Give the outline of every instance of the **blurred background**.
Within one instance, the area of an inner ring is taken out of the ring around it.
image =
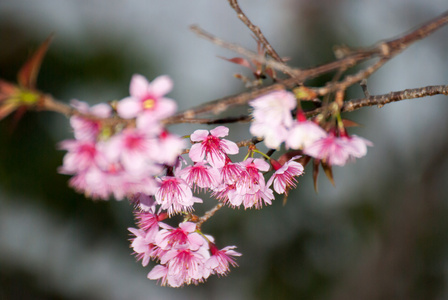
[[[143,268],[130,253],[127,228],[133,226],[132,209],[125,201],[90,201],[67,187],[68,176],[57,174],[64,152],[55,150],[57,142],[71,137],[69,125],[63,116],[52,113],[27,113],[15,127],[11,117],[0,122],[0,299],[448,299],[447,181],[448,177],[448,103],[445,95],[362,109],[344,116],[364,125],[349,132],[370,139],[375,145],[365,157],[342,168],[334,167],[336,188],[321,173],[318,194],[314,192],[310,167],[284,207],[281,198],[260,211],[223,209],[203,227],[204,231],[215,236],[219,246],[236,245],[243,256],[238,259],[239,266],[223,278],[212,277],[204,284],[176,289],[161,287],[145,277],[151,268]],[[0,0],[0,78],[13,82],[22,63],[51,32],[56,34],[42,67],[38,82],[39,88],[65,102],[75,98],[92,104],[127,97],[130,77],[137,72],[151,79],[165,73],[173,78],[175,85],[170,97],[177,100],[181,110],[211,100],[244,91],[244,85],[232,76],[236,73],[251,74],[241,67],[217,58],[238,56],[195,36],[188,28],[193,23],[224,39],[255,50],[255,44],[250,33],[238,19],[226,1],[144,0]],[[265,35],[281,56],[290,57],[292,66],[309,67],[334,60],[332,46],[364,47],[398,35],[440,14],[448,8],[445,0],[398,0],[394,1],[342,0],[241,0],[241,7]],[[370,94],[379,94],[411,88],[448,83],[448,26],[412,46],[373,75],[368,82]],[[247,126],[232,126],[234,139],[248,137]],[[191,131],[193,127],[178,126],[171,129],[180,134]],[[349,95],[353,97],[362,97],[361,88],[351,88]],[[321,85],[326,77],[312,82]]]

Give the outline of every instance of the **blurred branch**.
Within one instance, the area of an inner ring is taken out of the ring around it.
[[[300,74],[300,70],[293,69],[282,62],[280,62],[270,59],[251,51],[244,48],[236,44],[230,43],[218,38],[207,32],[195,25],[191,25],[190,29],[199,36],[221,47],[238,53],[247,57],[261,62],[275,69],[283,72],[290,75],[290,76],[294,77]]]
[[[308,80],[335,70],[347,69],[363,61],[379,57],[379,61],[367,67],[353,75],[348,75],[340,81],[334,82],[330,82],[323,87],[309,88],[321,96],[338,91],[343,91],[352,85],[366,79],[387,62],[396,55],[400,53],[415,42],[428,36],[440,28],[448,23],[448,11],[412,31],[397,38],[377,43],[375,46],[364,49],[355,50],[345,49],[336,54],[341,58],[333,62],[305,70],[297,70],[293,69],[296,73],[294,77],[286,79],[274,84],[251,91],[232,96],[221,98],[179,113],[172,117],[165,120],[166,124],[180,123],[185,119],[195,118],[198,114],[211,113],[218,114],[226,110],[231,106],[247,104],[250,100],[276,90],[292,88],[296,86],[298,82],[304,82]],[[206,37],[213,42],[230,49],[234,48],[240,50],[237,46],[218,39],[202,32],[201,36]],[[242,54],[246,53],[252,57],[255,53],[244,49]],[[198,27],[192,27],[199,32],[201,32]]]
[[[428,86],[419,88],[402,90],[403,91],[396,91],[386,94],[371,96],[364,98],[356,99],[344,102],[341,108],[341,112],[350,112],[359,109],[363,107],[375,106],[381,107],[388,103],[395,102],[403,100],[420,98],[424,97],[437,95],[439,94],[448,95],[448,85],[438,85],[436,86]],[[306,112],[306,116],[309,117],[316,115],[323,112],[325,108],[321,107]]]
[[[282,58],[280,57],[272,46],[267,40],[264,35],[261,31],[259,27],[254,25],[245,14],[241,9],[239,5],[237,0],[229,0],[229,2],[230,6],[234,9],[237,14],[238,18],[251,30],[258,39],[264,46],[268,54],[278,62],[284,65],[283,62]],[[291,76],[295,73],[290,73],[286,69],[285,73],[290,75]]]
[[[334,70],[346,70],[359,62],[377,57],[381,58],[377,62],[361,70],[353,75],[348,75],[340,80],[332,80],[322,87],[306,87],[320,96],[325,96],[335,92],[341,97],[347,88],[366,79],[394,56],[398,54],[415,42],[426,37],[448,23],[448,12],[445,13],[410,32],[398,38],[379,43],[375,46],[354,51],[345,48],[336,53],[340,59],[328,64],[305,70],[299,70],[288,67],[283,64],[260,56],[239,46],[221,40],[203,31],[197,27],[191,27],[198,34],[223,47],[231,49],[255,59],[262,60],[273,67],[280,68],[285,71],[294,73],[294,77],[283,80],[271,85],[260,87],[251,91],[215,100],[184,111],[164,120],[164,124],[190,123],[207,124],[219,124],[249,121],[250,117],[246,116],[213,119],[197,118],[200,114],[212,113],[216,115],[234,106],[247,104],[250,100],[274,91],[293,88],[297,86],[297,82],[302,82]],[[401,91],[342,102],[340,104],[341,111],[348,112],[364,107],[376,105],[381,106],[391,102],[441,94],[448,95],[447,86],[431,86]],[[100,120],[99,118],[92,115],[82,113],[71,107],[55,100],[49,95],[42,95],[37,109],[59,112],[67,116],[79,115],[94,120]],[[124,120],[115,116],[107,119],[102,119],[101,122],[113,124],[122,123],[129,127],[135,124],[135,120]],[[324,106],[307,111],[307,116],[313,116],[323,112]],[[236,1],[229,0],[232,6],[239,12],[239,7]],[[337,79],[342,75],[338,74]],[[247,21],[247,17],[242,17]]]
[[[439,94],[448,95],[448,85],[438,85],[436,86],[430,86],[412,89],[408,89],[401,91],[392,92],[387,94],[372,96],[366,98],[358,99],[353,100],[344,102],[344,107],[343,105],[342,111],[347,112],[351,111],[367,106],[372,106],[377,105],[379,108],[389,103],[409,99],[413,99],[437,95]]]

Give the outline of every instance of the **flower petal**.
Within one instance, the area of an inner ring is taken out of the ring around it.
[[[172,90],[173,84],[173,83],[170,77],[166,75],[165,75],[155,78],[150,84],[148,92],[155,96],[160,97],[161,97],[168,93]]]
[[[130,119],[135,117],[142,111],[141,102],[136,99],[132,97],[128,97],[118,102],[117,107],[117,111],[119,116],[126,119]]]
[[[211,130],[210,129],[210,133],[214,136],[219,137],[223,137],[228,135],[229,131],[229,129],[227,127],[223,126],[219,126],[215,128]]]
[[[148,80],[143,76],[139,74],[134,74],[131,80],[130,87],[129,91],[131,96],[138,98],[142,98],[146,96],[148,93],[148,89],[150,84]]]

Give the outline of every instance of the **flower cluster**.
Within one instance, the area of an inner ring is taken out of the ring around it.
[[[367,146],[374,146],[371,142],[355,135],[349,136],[344,127],[340,125],[336,127],[331,127],[328,132],[316,123],[310,120],[307,120],[302,111],[298,110],[296,119],[292,119],[292,111],[296,108],[297,102],[295,96],[291,92],[283,91],[276,91],[253,100],[249,103],[253,108],[253,117],[254,121],[251,125],[250,130],[253,135],[264,138],[265,145],[270,148],[277,148],[284,142],[287,149],[302,150],[307,155],[324,162],[329,165],[336,165],[343,166],[349,161],[366,155],[367,151]]]
[[[233,208],[258,209],[271,204],[275,198],[274,193],[287,195],[290,190],[296,187],[297,177],[303,174],[305,168],[298,161],[301,156],[285,154],[277,161],[258,151],[254,145],[250,146],[246,157],[239,161],[232,160],[231,156],[238,154],[240,149],[236,143],[225,138],[229,135],[229,129],[222,125],[210,130],[200,129],[194,131],[189,137],[192,146],[186,151],[186,140],[165,129],[162,121],[176,112],[176,102],[165,96],[173,87],[170,77],[161,76],[149,82],[142,75],[133,75],[130,86],[130,96],[111,105],[101,104],[90,107],[85,103],[73,100],[72,104],[77,113],[69,119],[76,139],[60,142],[60,148],[68,151],[60,168],[61,173],[72,175],[70,185],[90,197],[105,200],[112,196],[118,200],[128,198],[135,206],[136,228],[128,228],[132,234],[131,245],[137,258],[146,267],[151,259],[159,263],[148,273],[148,278],[160,281],[162,285],[175,287],[203,282],[212,274],[223,275],[228,274],[230,266],[237,266],[234,257],[240,256],[233,245],[218,250],[212,236],[203,234],[200,229],[201,224],[210,216],[200,218],[194,215],[194,205],[203,202],[195,193],[207,193],[221,202],[218,206],[227,205]],[[295,120],[292,115],[297,103],[293,94],[286,91],[278,91],[253,100],[250,104],[253,108],[253,122],[250,128],[251,134],[263,137],[266,145],[271,148],[278,148],[284,141],[287,149],[321,160],[330,165],[343,165],[347,160],[365,155],[370,142],[357,136],[351,136],[339,128],[324,129],[299,112]],[[176,228],[163,221],[175,215],[181,215],[185,218]],[[265,156],[268,160],[255,157],[257,153]],[[270,178],[265,177],[271,171]]]
[[[165,76],[160,77],[150,83],[140,75],[134,75],[131,82],[130,91],[131,97],[126,98],[118,103],[115,113],[108,104],[99,104],[90,108],[85,103],[78,101],[72,101],[72,105],[83,115],[75,115],[69,120],[74,132],[75,139],[60,142],[60,148],[68,151],[64,158],[64,163],[60,169],[61,173],[74,175],[70,181],[70,185],[79,191],[93,198],[107,199],[112,195],[119,200],[139,192],[152,195],[156,192],[158,186],[155,177],[161,173],[164,165],[173,165],[177,159],[185,145],[184,141],[179,137],[170,133],[161,126],[160,120],[173,114],[176,108],[174,100],[162,97],[171,89],[172,84],[170,79]],[[113,113],[122,118],[136,117],[136,125],[123,128],[122,124],[109,123],[103,122],[104,118],[111,117]]]
[[[165,213],[155,213],[155,203],[147,205],[151,201],[151,197],[140,195],[135,197],[140,209],[136,214],[138,229],[129,227],[129,231],[135,236],[131,240],[131,245],[138,260],[142,260],[142,265],[146,266],[150,260],[155,260],[159,262],[148,274],[148,279],[160,280],[161,284],[177,287],[192,283],[196,284],[205,281],[209,276],[214,274],[221,275],[226,275],[229,271],[230,264],[235,267],[237,265],[233,257],[242,255],[234,250],[235,246],[229,246],[219,250],[216,246],[212,237],[201,233],[193,222],[183,222],[176,228],[170,226],[162,222],[167,216]],[[143,200],[146,204],[139,203]]]

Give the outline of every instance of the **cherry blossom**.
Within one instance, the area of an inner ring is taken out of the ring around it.
[[[228,135],[229,129],[224,126],[219,126],[209,131],[205,130],[196,130],[190,137],[192,141],[197,143],[193,144],[189,152],[189,157],[195,162],[199,162],[205,159],[213,168],[222,168],[225,164],[227,154],[237,154],[239,150],[238,146],[234,142],[224,139],[220,139],[220,138]]]
[[[209,273],[205,268],[205,264],[210,255],[207,249],[202,247],[196,251],[186,248],[172,249],[160,257],[160,263],[167,266],[167,281],[170,286],[175,287],[179,287],[185,284],[196,284],[203,281],[208,277]]]
[[[191,222],[186,222],[179,224],[179,228],[173,228],[169,226],[162,226],[166,228],[158,232],[157,236],[155,238],[156,243],[161,249],[165,250],[169,250],[173,248],[188,246],[192,250],[198,250],[204,243],[204,239],[202,236],[195,232],[196,228],[196,224]]]
[[[158,174],[161,170],[159,166],[154,165],[154,160],[152,156],[152,152],[157,146],[157,141],[152,138],[148,138],[143,131],[136,129],[126,129],[112,137],[106,142],[102,144],[105,153],[111,162],[118,162],[129,172],[141,175],[145,173],[150,174]]]
[[[201,162],[197,162],[192,165],[185,168],[179,171],[178,175],[182,178],[188,183],[190,187],[194,187],[194,191],[198,187],[203,190],[207,188],[213,189],[215,187],[220,183],[221,176],[218,170],[207,165],[205,161]]]
[[[300,120],[300,117],[291,127],[288,132],[288,135],[285,142],[286,148],[291,149],[302,149],[307,147],[319,139],[323,138],[327,136],[327,132],[320,127],[320,126],[313,122],[308,120]]]
[[[304,153],[318,159],[323,160],[330,165],[336,165],[343,166],[351,159],[362,157],[367,153],[367,146],[372,146],[373,144],[367,140],[356,136],[350,137],[349,136],[337,137],[331,132],[327,137],[319,139],[304,149]]]
[[[191,189],[188,185],[182,178],[170,176],[165,176],[160,179],[160,186],[155,194],[156,202],[161,205],[161,209],[167,210],[169,215],[175,214],[177,213],[190,211],[193,209],[192,207],[195,202]]]
[[[212,274],[225,275],[230,271],[229,264],[236,268],[237,264],[231,256],[241,256],[241,254],[233,250],[237,246],[228,246],[220,250],[211,242],[209,245],[211,256],[206,263],[206,267],[211,270]]]
[[[279,194],[287,193],[288,190],[296,187],[296,183],[297,181],[296,176],[302,175],[304,169],[302,165],[294,160],[299,158],[301,156],[296,156],[286,162],[282,167],[277,161],[271,160],[273,166],[276,170],[267,183],[267,186],[269,186],[273,183],[274,190]]]
[[[237,192],[242,195],[249,193],[253,193],[257,191],[260,187],[260,185],[265,185],[265,180],[263,175],[260,171],[266,172],[270,169],[270,165],[265,161],[259,158],[253,159],[254,158],[249,158],[239,164],[243,167],[243,172],[241,172],[239,180],[237,182]]]
[[[90,119],[76,115],[75,115],[70,118],[70,124],[74,131],[74,135],[77,140],[85,140],[95,142],[97,138],[101,131],[101,122],[97,120]],[[105,118],[110,117],[112,112],[112,108],[108,105],[104,103],[97,104],[91,107],[86,103],[81,101],[76,100],[72,100],[71,105],[80,112],[85,114],[89,114],[101,118]]]
[[[243,167],[238,163],[232,163],[230,159],[226,157],[226,161],[225,164],[222,168],[218,169],[220,170],[221,179],[220,181],[225,183],[226,184],[230,184],[234,183],[238,180],[239,180],[240,176],[243,171]]]
[[[130,97],[125,98],[118,102],[117,107],[117,111],[120,117],[127,119],[134,118],[143,113],[146,114],[152,118],[158,120],[165,118],[173,114],[177,108],[177,104],[171,99],[163,97],[171,91],[173,84],[171,80],[168,76],[160,76],[156,78],[150,83],[143,75],[136,74],[131,78],[130,89]]]
[[[288,129],[292,126],[293,122],[291,111],[297,106],[297,101],[294,95],[290,92],[282,90],[273,92],[260,97],[249,102],[249,105],[253,107],[254,109],[252,113],[253,119],[250,129],[251,134],[258,137],[263,137],[265,145],[270,148],[278,148],[283,141],[288,137]]]
[[[275,197],[274,196],[272,191],[269,187],[265,185],[264,181],[259,184],[257,188],[253,191],[248,191],[245,193],[240,193],[236,192],[229,195],[229,202],[234,206],[238,206],[243,205],[245,209],[255,207],[253,208],[260,209],[263,205],[263,204],[267,205],[271,205]]]
[[[148,234],[145,230],[132,228],[127,229],[136,237],[131,239],[132,242],[131,245],[137,258],[137,260],[142,260],[142,264],[144,267],[147,266],[150,260],[158,255],[159,251],[156,245],[153,244],[154,235]]]

